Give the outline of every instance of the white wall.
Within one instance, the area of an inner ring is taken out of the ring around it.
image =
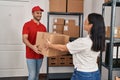
[[[21,39],[22,35],[21,37],[21,32],[24,21],[26,21],[28,19],[27,14],[29,13],[24,10],[28,10],[28,6],[29,6],[28,2],[14,2],[4,1],[0,1],[0,8],[1,12],[0,21],[0,37],[1,35],[0,42],[0,77],[17,76],[19,75],[22,76],[27,74],[27,69],[25,65],[26,65],[25,62],[25,55],[24,53],[25,49]]]
[[[7,0],[0,0],[0,8],[1,12],[0,19],[0,37],[1,35],[0,42],[0,73],[0,77],[20,76],[27,76],[27,70],[25,54],[25,47],[23,43],[22,42],[22,30],[23,24],[27,21],[29,21],[32,17],[31,12],[31,8],[36,5],[40,5],[45,11],[42,18],[41,22],[45,24],[46,27],[47,22],[47,18],[46,16],[48,8],[46,7],[49,7],[45,5],[48,5],[45,3],[49,1],[45,0],[42,0],[44,1],[38,0]],[[41,71],[41,73],[45,73],[46,71],[46,60],[44,59],[43,65]]]

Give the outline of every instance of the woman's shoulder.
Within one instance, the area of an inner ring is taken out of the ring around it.
[[[90,41],[91,41],[90,37],[88,36],[90,35],[84,37],[80,37],[77,39],[76,40],[85,42]]]

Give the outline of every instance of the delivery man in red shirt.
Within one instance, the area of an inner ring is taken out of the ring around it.
[[[28,79],[29,80],[39,80],[39,71],[42,64],[43,59],[43,55],[40,54],[40,50],[39,52],[36,44],[35,46],[36,40],[36,36],[38,31],[41,32],[46,32],[46,30],[45,26],[41,23],[40,22],[42,16],[42,12],[45,11],[38,6],[36,6],[32,8],[32,11],[33,19],[32,19],[24,24],[22,33],[22,37],[23,41],[26,46],[26,51],[27,65],[29,74]]]

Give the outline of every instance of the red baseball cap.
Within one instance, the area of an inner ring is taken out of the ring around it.
[[[35,11],[42,11],[43,13],[44,10],[38,6],[34,6],[32,9],[32,13]]]

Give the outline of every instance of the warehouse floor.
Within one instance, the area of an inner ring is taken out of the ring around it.
[[[17,77],[15,78],[0,78],[0,80],[27,80],[27,77]],[[69,79],[52,79],[53,80],[71,80]],[[41,77],[40,80],[46,80],[46,78],[45,77]],[[50,80],[51,80],[51,79],[50,79]]]

